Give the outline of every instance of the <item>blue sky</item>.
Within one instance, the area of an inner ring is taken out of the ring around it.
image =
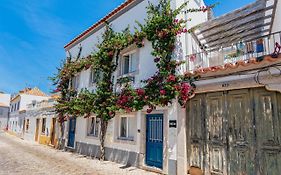
[[[56,67],[60,66],[61,60],[65,58],[65,54],[63,46],[77,35],[83,31],[125,0],[84,0],[80,1],[68,0],[5,0],[1,0],[0,7],[0,90],[9,93],[14,93],[27,86],[32,87],[36,86],[48,93],[52,87],[52,83],[47,79],[56,72]],[[233,1],[225,0],[204,0],[208,5],[217,2],[221,2],[214,10],[216,16],[220,15],[254,1],[255,0],[237,0]]]

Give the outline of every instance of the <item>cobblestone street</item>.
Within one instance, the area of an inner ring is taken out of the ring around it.
[[[63,174],[72,175],[81,175],[79,174],[88,175],[116,175],[121,174],[136,175],[149,174],[153,175],[154,173],[147,172],[133,167],[127,168],[122,168],[125,166],[107,161],[103,162],[76,154],[71,153],[53,149],[49,147],[29,142],[7,134],[1,131],[0,132],[0,175],[44,175],[65,175]]]

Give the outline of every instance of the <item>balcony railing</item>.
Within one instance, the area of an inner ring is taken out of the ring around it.
[[[238,61],[242,60],[246,61],[252,58],[256,58],[258,59],[266,55],[270,55],[274,52],[277,42],[280,46],[281,40],[281,31],[266,35],[249,40],[246,38],[241,39],[241,41],[237,43],[231,44],[229,46],[220,48],[207,50],[208,49],[203,49],[199,52],[194,53],[186,56],[187,62],[187,70],[192,71],[201,68],[223,65],[227,63],[234,63]]]
[[[44,100],[46,101],[42,101],[30,104],[27,105],[27,109],[37,109],[44,108],[53,107],[55,105],[55,101],[53,100]]]

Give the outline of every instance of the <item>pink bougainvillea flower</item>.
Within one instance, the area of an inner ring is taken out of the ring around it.
[[[176,80],[176,79],[175,75],[169,75],[167,81],[170,82],[175,82]]]
[[[162,89],[161,91],[160,89],[160,94],[163,95],[167,94],[166,93],[166,91]]]
[[[138,89],[136,90],[138,95],[139,96],[143,96],[145,94],[145,90],[143,89]]]

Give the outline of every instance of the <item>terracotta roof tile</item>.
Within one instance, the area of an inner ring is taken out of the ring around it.
[[[35,87],[33,89],[29,89],[21,93],[24,94],[38,96],[48,96],[46,94],[42,92],[39,88]]]
[[[281,62],[281,54],[277,57],[279,58],[273,58],[270,56],[264,56],[262,60],[258,60],[257,58],[252,58],[248,60],[240,60],[234,63],[227,63],[223,65],[201,68],[194,70],[192,74],[198,75],[202,76],[200,77],[215,76],[219,74],[228,74],[233,73],[239,71],[250,70],[256,68],[264,67],[270,65],[271,65],[274,63]],[[185,73],[187,74],[191,74],[190,72]]]

